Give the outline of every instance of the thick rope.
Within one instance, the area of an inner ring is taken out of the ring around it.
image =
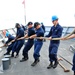
[[[72,32],[69,34],[63,37],[63,38],[67,38],[73,34],[75,33],[75,29],[74,28],[73,32]],[[50,40],[63,40],[60,38],[53,38]],[[44,39],[48,40],[48,38],[46,37],[41,37]],[[35,37],[36,39],[40,39],[40,37]]]
[[[75,33],[75,29],[74,28],[73,32],[72,32],[69,34],[63,37],[63,38],[67,38],[73,34]],[[51,40],[63,40],[60,38],[53,38]],[[47,37],[42,37],[42,39],[50,40],[49,39]],[[7,44],[9,45],[13,42],[11,41]],[[35,37],[36,39],[40,39],[40,37]],[[0,48],[5,47],[4,45],[2,46],[0,46]],[[26,38],[26,39],[30,39],[28,38],[30,37]],[[15,42],[15,41],[14,40],[14,42]]]

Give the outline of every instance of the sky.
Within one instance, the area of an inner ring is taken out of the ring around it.
[[[23,0],[0,0],[0,29],[5,29],[15,27],[15,23],[18,23],[26,25],[25,24],[25,15],[26,17],[26,24],[30,21],[34,22],[38,21],[39,22],[43,22],[45,26],[51,26],[53,25],[51,21],[51,17],[54,15],[57,15],[59,19],[59,23],[63,26],[74,26],[75,22],[75,0],[25,0],[25,9],[24,7],[23,3],[22,5]]]

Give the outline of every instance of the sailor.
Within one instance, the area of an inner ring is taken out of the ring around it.
[[[66,40],[70,39],[75,38],[75,33],[70,36],[66,38],[62,37],[61,40]],[[72,69],[74,71],[74,75],[75,75],[75,54],[74,52],[73,61],[72,59],[73,64]]]
[[[17,30],[16,36],[14,40],[15,41],[16,41],[13,48],[12,49],[12,53],[11,57],[14,57],[14,52],[16,52],[16,56],[15,56],[16,58],[19,54],[19,52],[24,43],[24,39],[20,40],[16,40],[19,38],[24,37],[24,31],[22,27],[21,27],[19,23],[16,23],[15,28],[16,26]]]
[[[44,31],[44,36],[45,34],[45,27],[43,23],[44,22],[41,22],[41,26]],[[44,42],[47,42],[45,41],[47,40],[43,39]]]
[[[43,28],[45,34],[45,27],[42,21],[41,23],[41,27]]]
[[[8,32],[6,32],[6,36],[8,39],[4,45],[5,46],[7,46],[9,42],[15,39],[15,37]],[[7,51],[4,55],[10,55],[10,51],[11,51],[14,43],[12,43],[8,46]]]
[[[3,35],[6,36],[6,29],[2,31]]]
[[[50,43],[49,48],[49,59],[50,63],[48,67],[46,68],[48,69],[52,68],[50,67],[56,68],[58,64],[57,57],[58,48],[60,43],[60,41],[58,40],[52,40],[50,39],[54,38],[58,38],[61,37],[63,28],[59,25],[58,20],[58,18],[56,15],[52,16],[52,20],[53,26],[52,26],[50,31],[48,35],[45,36],[50,38],[47,39],[51,40]],[[54,61],[54,65],[53,63]]]
[[[22,53],[23,57],[22,60],[19,61],[22,62],[28,60],[29,56],[28,58],[28,52],[32,47],[34,43],[34,39],[32,38],[31,40],[30,37],[25,45],[24,49],[23,50],[23,55]],[[35,31],[33,27],[33,23],[32,22],[28,22],[27,27],[28,25],[28,33],[23,37],[19,39],[23,39],[31,36],[35,34]]]
[[[33,52],[34,61],[31,65],[31,66],[35,66],[40,60],[39,59],[40,55],[40,51],[42,47],[43,43],[43,40],[41,39],[35,39],[34,44],[34,54]],[[30,39],[37,37],[43,37],[44,36],[44,32],[42,28],[41,27],[40,23],[39,22],[35,22],[34,25],[35,31],[36,29],[36,34],[31,36],[30,35]]]
[[[24,30],[25,32],[27,30],[25,26],[21,24],[21,26]]]

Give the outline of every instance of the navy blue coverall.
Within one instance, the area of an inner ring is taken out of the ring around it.
[[[24,43],[24,39],[20,40],[16,40],[12,49],[12,52],[16,52],[18,54],[20,50]],[[24,37],[24,32],[23,28],[19,28],[18,27],[16,36],[20,36],[18,38]]]
[[[28,58],[28,51],[30,50],[34,43],[34,39],[28,39],[28,40],[23,50],[23,54],[24,58]],[[28,37],[30,37],[30,36],[35,34],[35,31],[33,27],[31,28],[29,28],[28,31]]]
[[[34,46],[34,52],[33,56],[35,60],[39,59],[40,55],[40,51],[43,44],[43,40],[39,39],[35,39]],[[43,37],[44,36],[44,32],[42,28],[40,26],[40,28],[36,30],[36,33],[37,37]]]
[[[73,61],[73,65],[72,69],[75,73],[75,54],[74,52]]]
[[[7,44],[11,41],[15,39],[15,37],[11,35],[10,36],[9,34],[8,39],[5,44]],[[9,45],[7,49],[7,54],[10,54],[10,52],[12,49],[14,43],[13,43]]]
[[[60,42],[60,40],[52,40],[50,41],[49,50],[49,59],[51,62],[56,61],[57,61],[57,53]],[[52,26],[50,31],[48,35],[46,37],[59,38],[61,37],[63,28],[62,28],[58,23],[56,27],[54,26]]]

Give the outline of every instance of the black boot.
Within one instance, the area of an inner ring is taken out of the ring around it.
[[[11,55],[9,54],[11,53],[7,52],[3,55]]]
[[[40,60],[39,59],[35,59],[35,60],[31,65],[31,66],[35,66]]]
[[[58,61],[56,60],[53,66],[53,68],[56,68],[58,64]]]
[[[21,61],[20,59],[20,62],[23,62],[28,60],[30,58],[26,57],[23,57]]]
[[[49,66],[46,68],[49,69],[52,67],[53,67],[53,62],[50,62]]]
[[[14,52],[12,52],[11,57],[14,57]]]

